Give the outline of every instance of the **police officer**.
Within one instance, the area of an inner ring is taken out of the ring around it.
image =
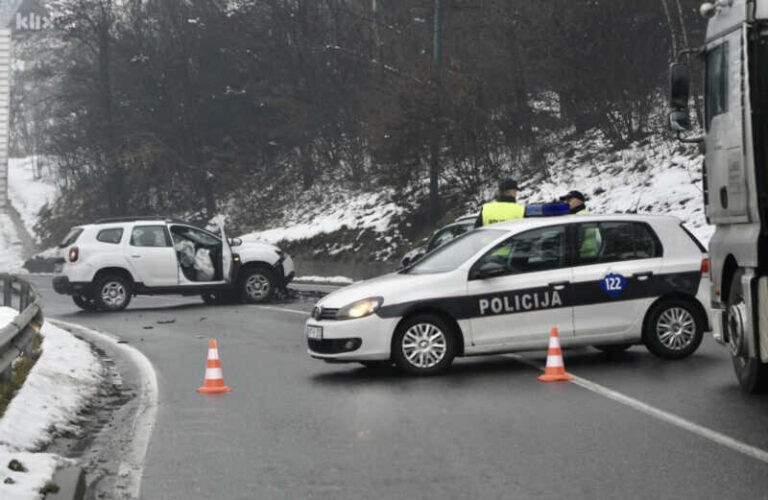
[[[585,204],[585,196],[581,192],[576,190],[572,190],[565,195],[560,198],[562,202],[563,201],[567,202],[569,206],[569,214],[589,215],[589,211]]]
[[[479,227],[506,221],[524,218],[525,214],[525,206],[517,203],[516,199],[519,188],[516,180],[507,178],[502,180],[499,184],[499,195],[495,201],[484,204],[474,226]]]

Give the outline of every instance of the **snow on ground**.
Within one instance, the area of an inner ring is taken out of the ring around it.
[[[308,201],[299,205],[303,208],[288,214],[280,227],[249,233],[242,236],[243,241],[254,241],[259,240],[274,244],[283,241],[292,241],[311,238],[324,233],[332,233],[344,228],[355,230],[370,229],[379,232],[386,232],[393,217],[402,213],[403,208],[387,200],[387,192],[354,194],[340,193],[323,203]]]
[[[95,396],[101,376],[99,363],[88,345],[65,331],[46,323],[42,330],[43,339],[42,353],[23,386],[14,398],[0,421],[0,497],[4,500],[15,500],[40,499],[39,491],[52,476],[58,464],[66,463],[66,459],[50,453],[33,453],[38,449],[51,441],[55,432],[75,430],[71,420],[86,401]],[[14,318],[17,311],[0,306],[0,324],[6,324]],[[6,465],[13,459],[17,460],[29,471],[25,472],[13,472]],[[7,478],[12,480],[13,484],[6,484]]]
[[[326,283],[331,284],[346,285],[354,283],[354,280],[348,277],[342,276],[299,276],[294,278],[294,282],[307,283]]]
[[[675,215],[685,221],[688,228],[707,246],[715,227],[707,225],[705,220],[701,182],[702,157],[695,147],[684,145],[674,140],[656,137],[651,137],[622,150],[614,150],[598,135],[572,143],[554,158],[550,168],[551,176],[542,182],[536,182],[535,187],[526,184],[520,192],[521,202],[546,202],[554,200],[571,190],[581,190],[587,197],[587,205],[591,213],[620,213],[631,212]]]
[[[23,265],[22,246],[17,234],[14,224],[8,215],[0,210],[0,273],[18,270]]]
[[[43,157],[9,158],[8,173],[8,187],[9,197],[13,205],[20,214],[25,225],[30,233],[34,235],[33,227],[37,222],[39,210],[47,203],[53,201],[57,191],[55,186],[45,174],[39,179],[35,178],[36,163],[47,160]]]

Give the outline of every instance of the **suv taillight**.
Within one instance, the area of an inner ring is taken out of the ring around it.
[[[703,260],[702,258],[701,264],[700,271],[702,275],[708,275],[710,270],[710,262],[708,258],[704,258]]]
[[[76,245],[75,247],[70,248],[68,255],[69,259],[70,262],[74,262],[78,260],[79,256],[79,249]]]

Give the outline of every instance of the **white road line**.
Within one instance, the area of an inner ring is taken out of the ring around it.
[[[115,344],[115,347],[121,349],[128,358],[132,360],[140,375],[137,410],[128,435],[132,436],[131,449],[119,464],[117,477],[115,481],[115,491],[121,491],[127,494],[127,498],[136,499],[140,498],[141,483],[143,475],[144,464],[149,443],[156,421],[159,393],[156,373],[151,363],[138,349],[126,344],[118,344],[116,337],[77,324],[57,319],[46,318],[46,321],[65,327],[71,328]]]
[[[663,421],[740,453],[768,464],[768,451],[749,445],[716,431],[689,421],[683,418],[650,405],[641,401],[581,377],[576,376],[569,372],[574,377],[571,382],[587,390],[639,411],[659,420]],[[506,356],[517,360],[540,371],[544,371],[543,367],[534,361],[523,356],[508,353]]]
[[[308,316],[310,315],[310,312],[285,308],[270,306],[257,306],[258,308],[277,311],[286,312]]]

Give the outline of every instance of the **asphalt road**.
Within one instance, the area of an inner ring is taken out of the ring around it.
[[[54,295],[49,278],[31,277],[46,302],[45,314],[115,334],[144,352],[159,374],[160,400],[157,425],[148,452],[141,494],[145,500],[235,499],[545,499],[562,498],[713,499],[768,498],[768,464],[573,383],[544,384],[537,381],[538,371],[526,363],[544,364],[545,353],[525,354],[525,361],[506,356],[460,359],[448,375],[434,378],[410,378],[395,371],[372,372],[355,365],[328,365],[307,356],[302,327],[312,301],[301,300],[270,306],[207,306],[195,298],[152,297],[136,299],[127,311],[113,314],[80,313],[67,297]],[[685,361],[659,361],[639,345],[612,359],[590,349],[565,352],[567,371],[684,420],[768,451],[768,397],[744,396],[736,386],[726,350],[706,337],[698,353]],[[219,339],[224,377],[234,392],[220,396],[203,396],[194,391],[202,382],[208,337]]]

